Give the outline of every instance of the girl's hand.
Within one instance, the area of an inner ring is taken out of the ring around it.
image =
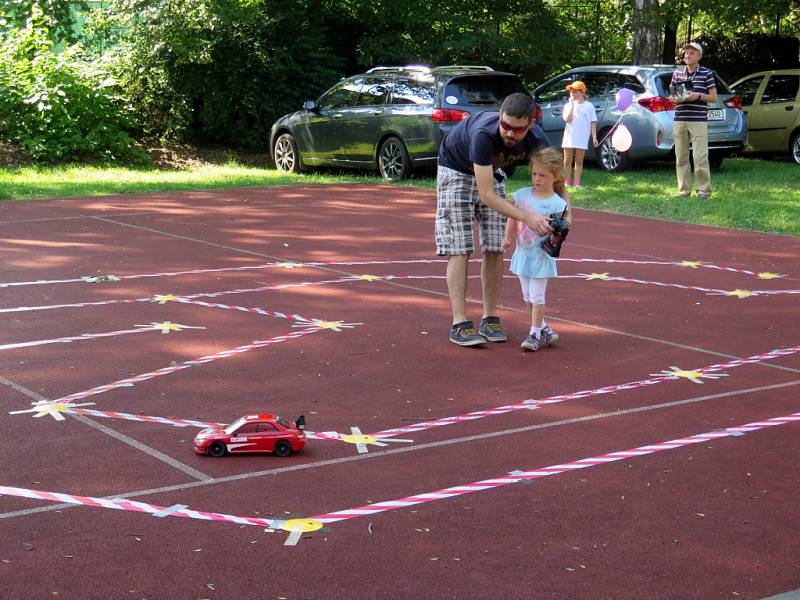
[[[511,247],[513,242],[511,237],[507,236],[505,236],[502,241],[501,246],[503,250],[507,249]]]

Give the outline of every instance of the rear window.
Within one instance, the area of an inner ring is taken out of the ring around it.
[[[449,81],[445,87],[442,96],[444,104],[463,106],[497,106],[501,105],[505,97],[513,93],[529,94],[520,79],[514,76],[487,76],[475,77],[467,76],[455,78]]]
[[[607,92],[608,95],[615,95],[620,89],[624,88],[631,89],[636,94],[640,94],[645,93],[645,89],[641,82],[635,75],[624,74],[620,74],[611,74],[609,78],[609,86]]]

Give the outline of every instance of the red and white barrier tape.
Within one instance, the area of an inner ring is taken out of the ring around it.
[[[765,428],[800,421],[800,413],[794,413],[789,415],[709,432],[616,452],[528,471],[515,471],[510,474],[489,479],[383,502],[307,517],[324,524],[370,515],[438,500],[445,499],[516,483],[627,459],[731,436],[735,436]]]
[[[94,395],[99,394],[115,389],[132,386],[137,383],[153,378],[173,373],[177,371],[212,362],[218,359],[225,358],[259,348],[301,337],[308,334],[318,332],[320,328],[312,328],[304,330],[292,332],[265,340],[260,340],[241,346],[174,365],[120,380],[112,383],[100,386],[53,400],[52,403],[67,403]]]
[[[348,266],[398,264],[438,264],[447,262],[441,259],[410,259],[406,260],[339,261],[323,262],[307,262],[301,263],[292,261],[269,263],[245,266],[196,269],[168,272],[163,272],[114,276],[118,280],[124,280],[200,274],[257,270],[272,268],[294,268],[328,266]],[[736,273],[740,273],[765,278],[777,278],[783,275],[771,273],[758,273],[748,270],[729,267],[722,267],[700,261],[646,261],[607,259],[575,258],[558,258],[559,262],[597,263],[618,264],[675,266],[718,270]],[[93,276],[54,280],[41,280],[0,283],[0,288],[22,286],[85,282]],[[470,262],[480,262],[478,259]]]
[[[788,415],[658,443],[537,469],[529,471],[516,471],[506,475],[393,500],[380,502],[354,508],[325,513],[303,519],[308,524],[326,524],[384,512],[476,492],[580,469],[609,463],[731,436],[737,436],[769,427],[800,421],[800,412]],[[154,516],[188,518],[241,525],[252,525],[266,527],[284,528],[285,521],[231,515],[220,513],[191,510],[184,505],[167,507],[136,501],[115,498],[107,499],[5,486],[0,486],[0,496],[4,495],[94,507],[146,513]]]
[[[165,515],[171,517],[188,518],[208,521],[223,522],[242,525],[252,525],[272,528],[277,521],[254,517],[245,517],[213,512],[198,511],[185,508],[168,511],[169,507],[162,506],[136,501],[118,498],[110,499],[75,495],[57,492],[52,492],[5,486],[0,486],[0,496],[4,495],[20,497],[101,508],[145,513],[153,515]]]
[[[680,373],[697,374],[713,373],[723,370],[774,359],[800,352],[800,346],[772,350],[766,353],[741,359],[735,359],[725,363],[715,364],[690,371],[678,371],[673,374],[667,372],[649,379],[629,382],[621,384],[576,392],[570,394],[556,395],[540,400],[529,399],[518,403],[496,407],[488,410],[476,411],[462,415],[442,418],[397,428],[393,428],[370,434],[377,437],[387,437],[416,432],[457,423],[475,420],[490,416],[505,414],[520,410],[532,410],[542,406],[559,403],[568,400],[585,398],[648,386],[666,381],[680,379]]]

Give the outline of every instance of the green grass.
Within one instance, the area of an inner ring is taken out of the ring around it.
[[[367,176],[358,172],[349,173],[320,171],[297,175],[285,174],[273,169],[248,167],[232,163],[224,165],[211,165],[185,170],[161,170],[118,167],[102,167],[75,165],[52,167],[0,168],[0,200],[24,200],[44,198],[111,195],[116,194],[136,194],[158,192],[285,185],[301,185],[331,183],[377,183],[382,181],[378,176]]]
[[[800,236],[800,166],[787,161],[737,158],[724,160],[721,171],[712,172],[712,199],[702,200],[693,195],[691,198],[678,198],[675,169],[672,163],[657,163],[616,174],[610,174],[591,166],[585,170],[581,188],[569,191],[575,207],[708,225],[778,233]],[[529,170],[520,168],[508,185],[510,191],[529,184]]]
[[[657,163],[617,174],[609,174],[588,164],[583,177],[582,188],[571,192],[575,208],[586,208],[679,221],[800,236],[800,167],[788,161],[738,158],[724,161],[721,171],[712,173],[713,197],[709,200],[676,198],[675,172],[673,163]],[[41,198],[142,193],[259,186],[358,183],[380,183],[380,179],[374,175],[356,172],[317,171],[299,175],[285,175],[273,169],[247,167],[231,164],[182,170],[162,171],[115,167],[68,166],[47,168],[0,168],[0,200],[21,200]],[[519,168],[509,183],[510,191],[529,184],[528,168]],[[432,189],[436,183],[430,176],[405,182],[409,185]]]

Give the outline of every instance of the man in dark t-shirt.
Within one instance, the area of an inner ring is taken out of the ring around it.
[[[547,216],[523,211],[505,199],[505,180],[518,164],[525,164],[536,150],[549,145],[542,131],[534,123],[535,104],[529,94],[515,93],[505,99],[499,112],[485,112],[473,115],[458,124],[443,141],[439,150],[437,181],[437,208],[435,234],[438,255],[448,256],[447,283],[453,318],[449,341],[462,346],[484,345],[486,341],[503,342],[508,339],[495,312],[500,291],[504,267],[502,241],[507,217],[523,221],[540,236],[552,233]],[[474,251],[473,224],[476,220],[480,226],[480,246],[483,254],[481,276],[483,296],[483,316],[478,330],[468,318],[465,311],[469,255]]]
[[[709,69],[699,64],[703,53],[701,45],[696,42],[689,42],[683,47],[685,68],[675,71],[670,84],[671,94],[670,99],[676,106],[673,133],[675,148],[678,195],[682,197],[690,197],[692,178],[690,170],[689,149],[691,145],[694,168],[694,182],[698,197],[707,199],[711,194],[710,168],[708,154],[708,103],[715,103],[718,98],[714,73]]]

